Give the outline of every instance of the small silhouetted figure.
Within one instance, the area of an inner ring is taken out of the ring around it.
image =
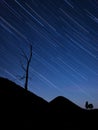
[[[86,101],[85,106],[86,109],[93,109],[93,104],[89,104],[88,101]]]

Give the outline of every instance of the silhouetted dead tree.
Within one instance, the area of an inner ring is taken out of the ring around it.
[[[23,65],[21,61],[21,66],[24,71],[25,71],[25,75],[22,77],[21,78],[21,79],[25,79],[25,82],[24,87],[27,91],[28,89],[28,85],[29,73],[29,69],[32,57],[32,45],[30,45],[30,52],[28,57],[25,52],[21,49],[21,55],[26,61],[26,66]]]

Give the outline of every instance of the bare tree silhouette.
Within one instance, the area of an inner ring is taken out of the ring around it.
[[[25,72],[24,76],[21,77],[21,79],[25,79],[25,82],[24,87],[27,91],[28,89],[28,85],[29,73],[29,69],[32,57],[32,45],[30,43],[30,51],[29,56],[27,55],[26,54],[23,50],[24,49],[19,48],[21,49],[21,55],[26,61],[26,65],[25,67],[21,61],[21,66],[22,68]]]
[[[93,104],[89,104],[88,101],[86,101],[85,106],[86,109],[93,109]]]

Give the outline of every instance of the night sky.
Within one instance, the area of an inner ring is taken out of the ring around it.
[[[9,78],[10,79],[23,87],[24,85],[24,80],[20,80],[20,76],[24,76],[24,72],[21,66],[21,63],[26,65],[25,60],[21,55],[21,49],[29,56],[29,45],[32,44],[33,50],[33,54],[29,72],[29,90],[48,101],[60,95],[65,97],[69,99],[73,102],[82,107],[84,107],[86,99],[89,103],[93,103],[94,107],[98,109],[98,1],[96,0],[0,0],[0,76]]]

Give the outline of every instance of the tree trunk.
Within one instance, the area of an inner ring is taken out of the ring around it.
[[[28,62],[26,70],[26,74],[25,85],[25,89],[28,90],[28,79],[29,75],[28,77],[29,71],[28,73],[29,69],[29,64]]]

